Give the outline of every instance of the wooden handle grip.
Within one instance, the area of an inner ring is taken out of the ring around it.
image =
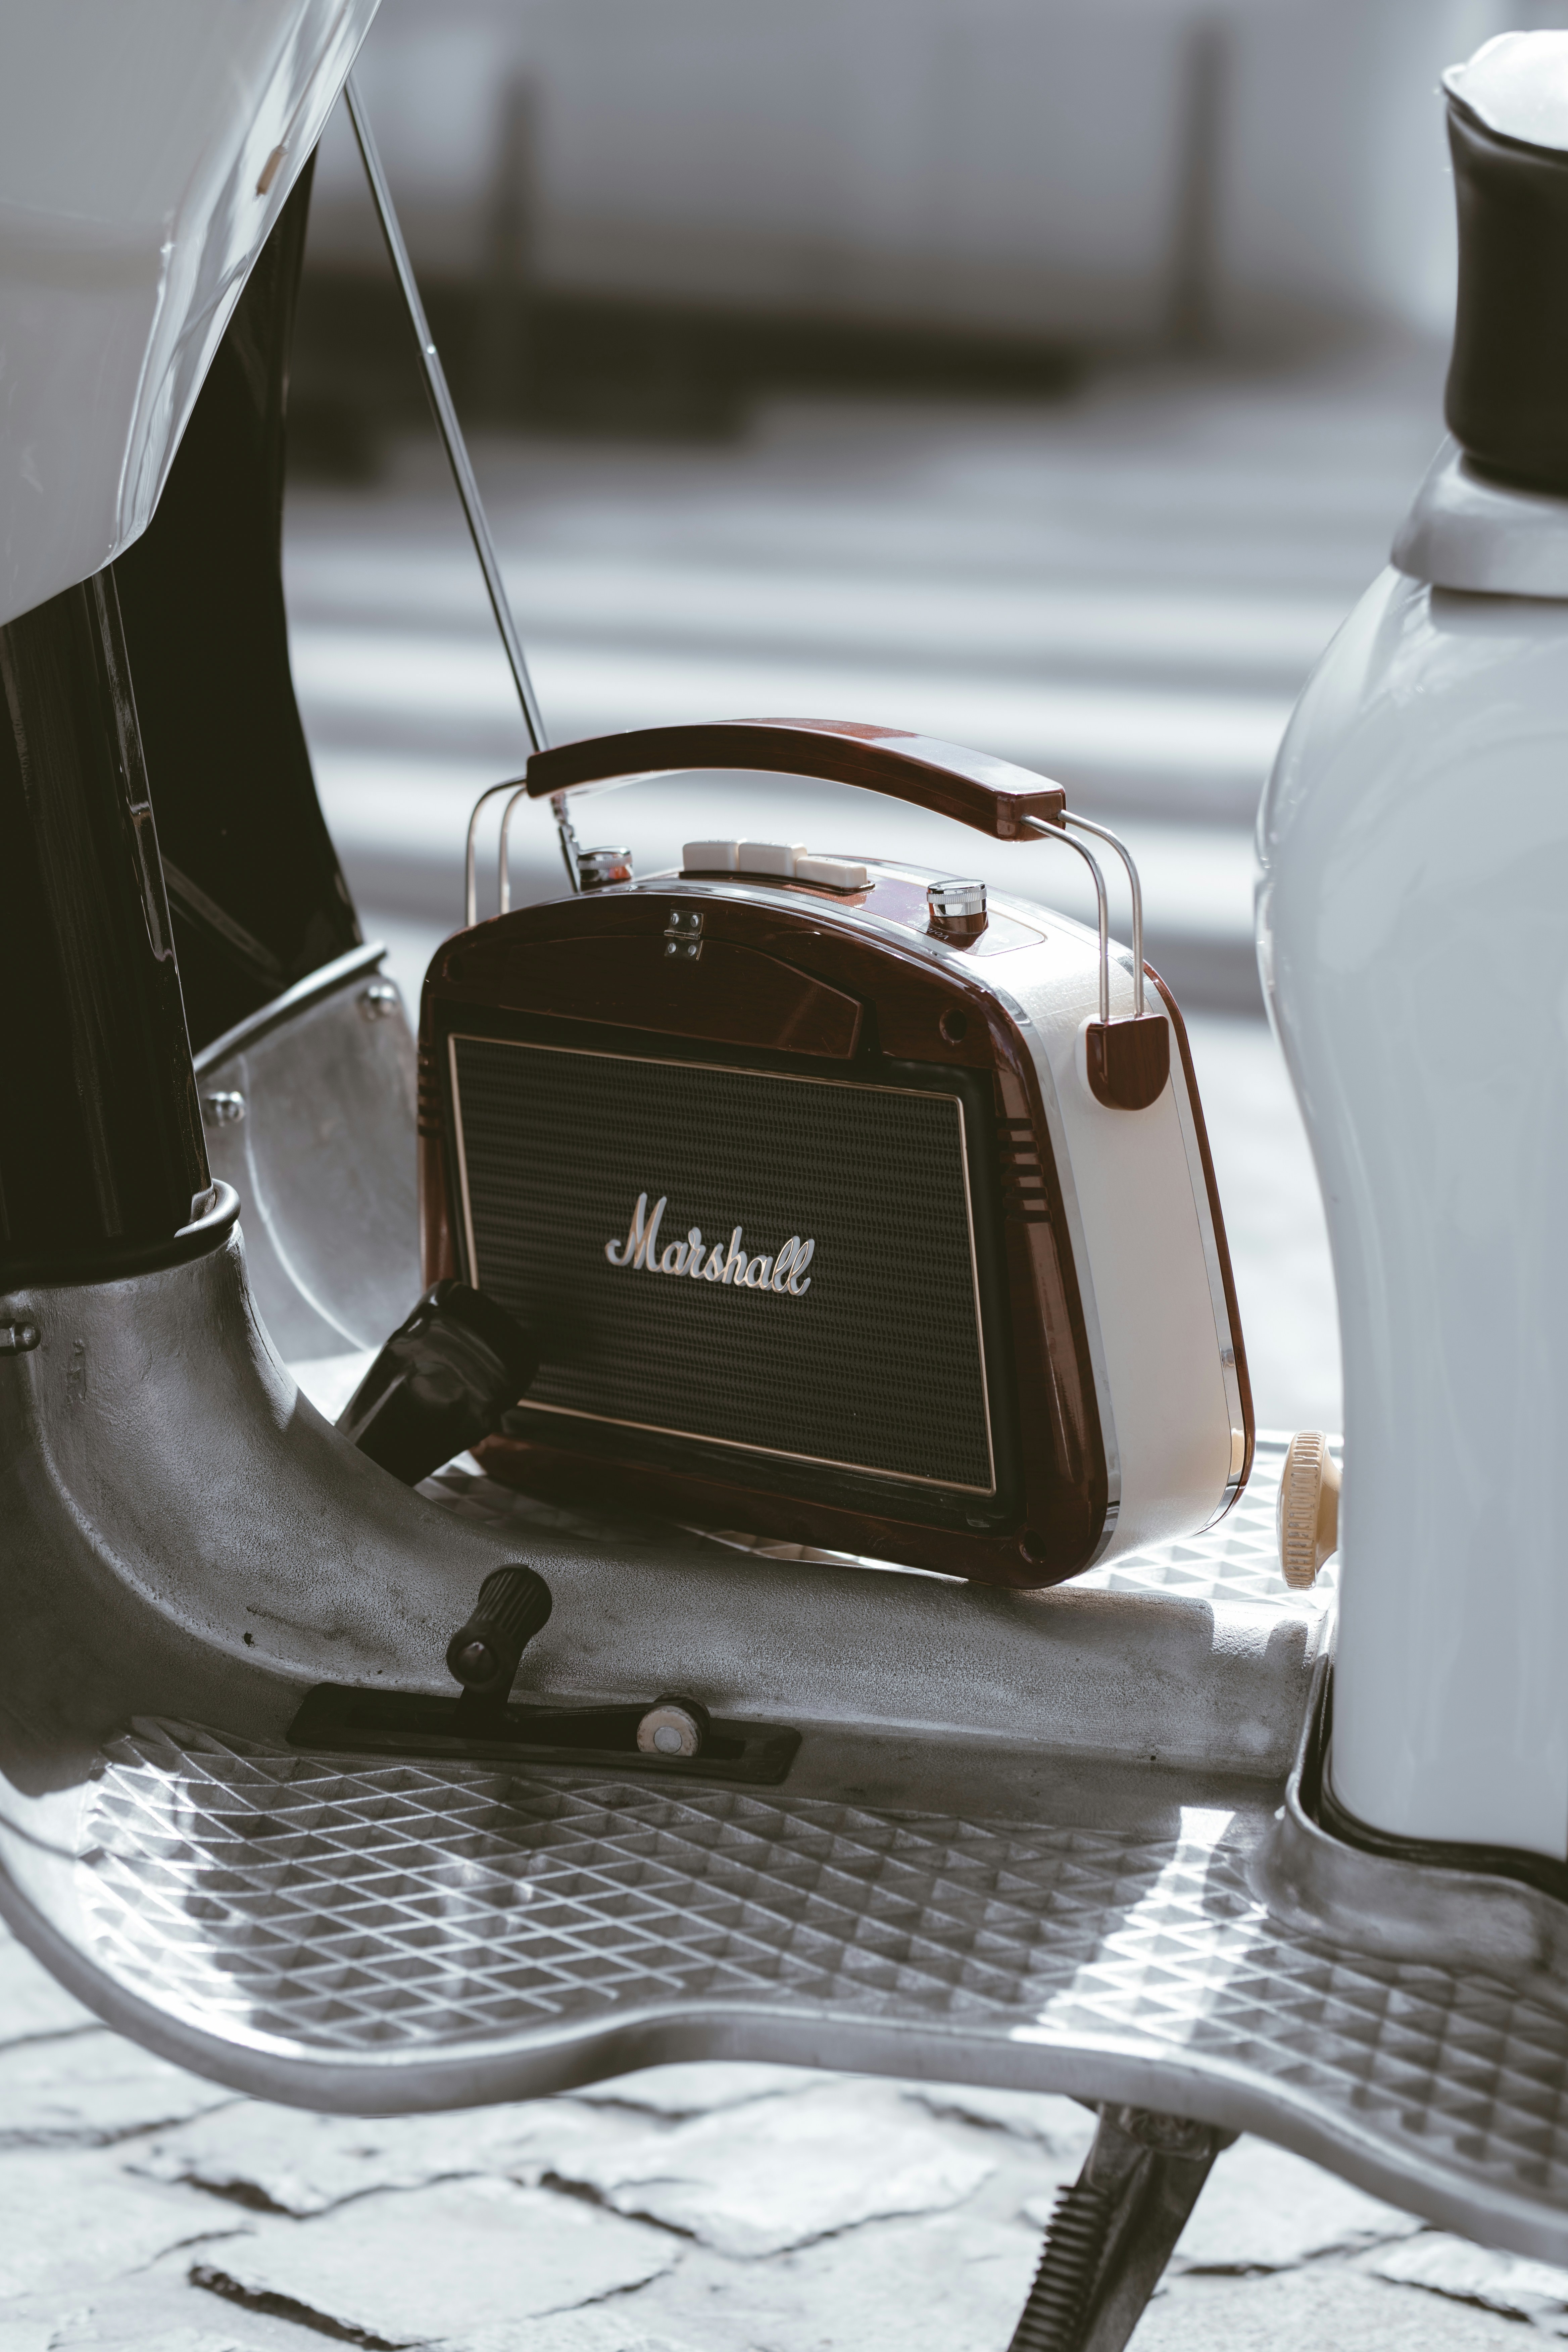
[[[533,754],[527,766],[527,792],[537,798],[576,788],[702,770],[741,770],[825,779],[879,792],[945,815],[998,840],[1026,837],[1025,816],[1054,823],[1065,807],[1065,790],[1027,770],[947,742],[900,730],[847,722],[796,719],[761,719],[647,729],[557,745]]]

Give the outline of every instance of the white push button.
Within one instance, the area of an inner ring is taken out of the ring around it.
[[[858,862],[809,856],[804,844],[780,844],[744,840],[690,841],[683,845],[682,868],[687,873],[727,873],[789,878],[840,890],[858,890],[868,887],[868,868]]]
[[[809,856],[796,857],[795,868],[795,878],[800,881],[844,890],[861,890],[868,887],[868,868],[862,864],[845,860]]]
[[[805,845],[802,844],[783,845],[743,840],[736,845],[737,866],[740,872],[793,877],[796,869],[796,860],[805,856]]]

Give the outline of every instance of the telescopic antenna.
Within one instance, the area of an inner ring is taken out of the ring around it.
[[[436,344],[432,336],[363,98],[352,72],[344,84],[344,96],[378,218],[415,340],[425,387],[476,551],[532,751],[543,751],[548,740],[463,435]],[[575,846],[563,796],[551,797],[572,888],[578,888]]]

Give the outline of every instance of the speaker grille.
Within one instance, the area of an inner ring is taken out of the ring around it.
[[[949,1093],[838,1083],[458,1035],[450,1041],[461,1181],[473,1280],[541,1332],[546,1354],[525,1406],[973,1492],[994,1489],[961,1099]],[[609,1262],[605,1244],[627,1244],[638,1197],[667,1202],[656,1240],[665,1265],[689,1255],[691,1228],[727,1262],[737,1224],[746,1259],[774,1258],[792,1235],[816,1243],[809,1264],[796,1274],[799,1295]]]

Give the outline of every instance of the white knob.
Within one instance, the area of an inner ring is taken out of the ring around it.
[[[637,1745],[643,1753],[672,1759],[695,1757],[702,1749],[708,1728],[707,1711],[698,1703],[685,1698],[667,1696],[657,1700],[637,1724]]]
[[[1337,1549],[1341,1469],[1329,1454],[1327,1437],[1322,1432],[1298,1432],[1287,1450],[1278,1497],[1277,1520],[1279,1558],[1284,1581],[1293,1589],[1310,1589],[1322,1565]]]

